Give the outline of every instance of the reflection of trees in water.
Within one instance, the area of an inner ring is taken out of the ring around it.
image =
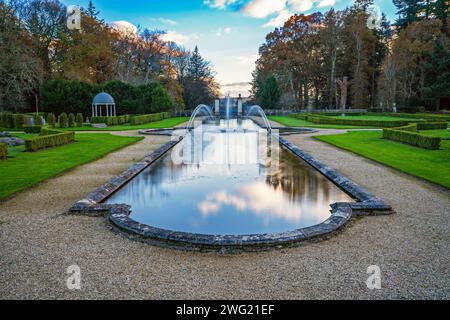
[[[280,189],[292,200],[305,198],[317,200],[319,196],[322,198],[328,198],[338,192],[342,192],[321,174],[287,150],[281,149],[280,156],[279,168],[273,173],[266,176],[266,183],[271,186],[276,190]]]

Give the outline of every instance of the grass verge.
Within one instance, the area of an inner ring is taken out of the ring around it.
[[[106,128],[96,128],[89,126],[66,128],[60,129],[67,131],[128,131],[148,129],[169,128],[179,125],[189,120],[189,117],[175,117],[173,118],[169,118],[162,120],[139,125],[132,125],[126,124],[124,125],[110,126]]]
[[[134,143],[144,138],[141,137],[133,137],[117,136],[106,134],[76,134],[75,143],[36,152],[25,152],[25,146],[14,147],[8,149],[8,155],[13,157],[0,162],[0,199],[5,198],[17,192],[24,190],[49,178],[53,177],[77,166],[91,162],[100,158],[109,153]]]
[[[374,131],[354,131],[344,134],[315,136],[315,138],[322,141],[391,167],[414,176],[416,176],[450,189],[450,140],[444,140],[442,141],[440,150],[428,150],[415,147],[388,140],[382,139],[382,132]],[[436,134],[446,134],[445,130],[434,130]]]

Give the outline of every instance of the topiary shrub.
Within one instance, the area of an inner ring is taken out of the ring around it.
[[[76,118],[76,123],[77,127],[82,127],[83,123],[83,115],[81,113],[77,113]]]
[[[13,117],[14,124],[14,128],[18,129],[22,129],[22,128],[25,123],[25,116],[22,114],[14,114]]]
[[[25,142],[26,151],[32,152],[44,149],[62,145],[70,143],[75,141],[75,132],[65,132],[56,130],[42,129],[40,136],[35,138],[30,139],[26,139]]]
[[[417,125],[417,129],[420,130],[434,130],[447,129],[448,123],[446,122],[429,122],[427,123],[418,123]]]
[[[6,160],[7,158],[7,145],[3,143],[0,143],[0,160]]]
[[[68,127],[75,127],[75,115],[72,113],[71,112],[68,116]]]
[[[56,124],[56,117],[53,113],[49,113],[47,116],[47,121],[46,119],[48,126],[49,124],[51,128],[55,128]]]
[[[170,117],[170,113],[166,112],[162,112],[160,113],[152,114],[135,116],[131,116],[129,117],[129,121],[131,125],[138,125],[157,121],[165,119]]]
[[[28,134],[42,133],[41,132],[42,128],[43,127],[39,125],[37,126],[23,126],[24,132]]]
[[[59,122],[60,128],[66,128],[68,125],[68,117],[66,113],[64,111],[59,117]]]

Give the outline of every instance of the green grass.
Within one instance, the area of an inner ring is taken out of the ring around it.
[[[126,124],[124,125],[110,126],[106,128],[94,128],[90,126],[86,126],[60,129],[67,131],[127,131],[148,129],[159,128],[171,128],[175,126],[179,125],[189,120],[189,117],[175,117],[166,119],[145,124],[137,125],[132,125]]]
[[[311,122],[304,120],[287,116],[269,116],[268,118],[273,121],[277,122],[283,125],[290,127],[302,127],[311,128],[334,129],[364,129],[372,128],[374,127],[362,126],[341,125],[325,124],[315,124]]]
[[[444,130],[440,129],[442,130],[423,130],[419,131],[421,135],[422,134],[437,137],[439,137],[443,139],[450,139],[450,130]]]
[[[106,133],[104,134],[76,134],[76,142],[71,144],[37,152],[25,152],[25,147],[21,146],[12,148],[8,148],[8,155],[13,157],[0,162],[0,200],[17,192],[28,188],[47,179],[80,165],[91,162],[102,157],[111,152],[138,141],[143,137],[132,137],[116,136]],[[16,136],[24,137],[24,134],[16,134]]]
[[[345,134],[317,136],[315,138],[338,147],[342,149],[350,151],[362,156],[373,160],[414,176],[416,176],[443,186],[450,189],[450,140],[443,140],[441,144],[441,150],[429,150],[418,148],[395,142],[382,139],[382,133],[377,131],[353,131]],[[439,134],[444,134],[443,130],[432,130]]]

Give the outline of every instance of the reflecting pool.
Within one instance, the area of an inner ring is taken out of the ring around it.
[[[283,232],[318,224],[330,217],[330,204],[337,202],[350,202],[354,200],[310,166],[290,152],[279,146],[276,139],[268,137],[267,132],[257,126],[250,120],[242,120],[232,119],[199,125],[173,149],[111,196],[105,203],[125,203],[132,206],[131,218],[141,223],[164,229],[194,233],[220,235],[240,235]]]

